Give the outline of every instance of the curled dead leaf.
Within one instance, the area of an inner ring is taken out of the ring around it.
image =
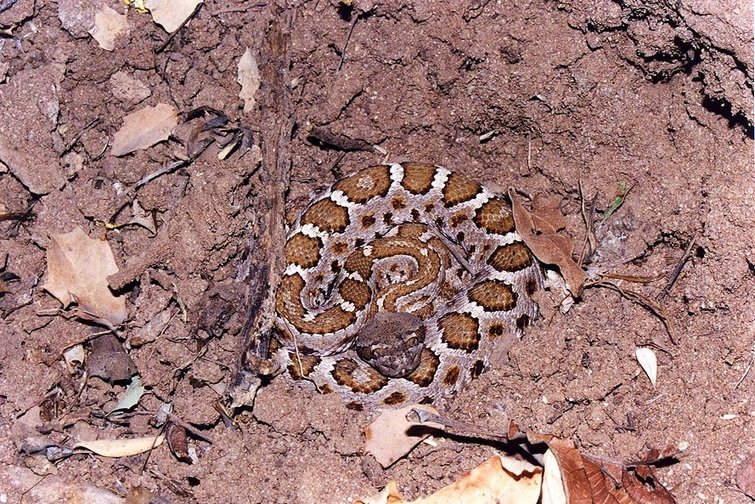
[[[118,272],[112,250],[107,242],[89,238],[83,230],[77,227],[69,233],[52,235],[47,254],[48,278],[43,288],[60,301],[64,308],[75,302],[78,306],[78,316],[103,324],[111,329],[125,321],[127,314],[125,296],[114,296],[108,287],[107,276]]]
[[[572,259],[573,240],[556,232],[564,226],[564,219],[557,207],[550,202],[537,212],[530,212],[523,206],[519,197],[513,189],[509,189],[508,194],[512,204],[512,212],[517,232],[521,235],[522,239],[539,261],[545,264],[556,265],[563,276],[569,290],[576,298],[580,296],[587,277],[586,272]],[[539,202],[547,201],[540,198]]]
[[[166,434],[169,448],[174,455],[179,461],[190,464],[192,463],[192,459],[190,455],[186,428],[171,422],[167,425]]]
[[[675,498],[656,479],[652,466],[648,463],[635,465],[631,471],[621,463],[580,453],[570,440],[557,438],[549,435],[527,434],[531,442],[546,442],[556,464],[550,463],[543,480],[549,483],[544,489],[543,503],[619,502],[629,504],[676,504]],[[559,475],[562,483],[562,489],[558,484]],[[558,475],[552,473],[554,469],[558,470]],[[561,496],[561,489],[566,499]],[[545,489],[550,493],[546,496]]]
[[[658,367],[657,362],[657,358],[654,351],[651,349],[646,347],[636,348],[636,359],[648,377],[654,388],[656,385]]]

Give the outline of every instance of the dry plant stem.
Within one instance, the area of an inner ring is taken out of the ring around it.
[[[170,163],[164,167],[154,172],[144,176],[139,181],[134,184],[134,189],[137,189],[144,185],[161,176],[165,174],[169,174],[186,165],[192,160],[190,159],[183,159],[185,160],[180,160]]]
[[[443,426],[447,432],[459,435],[503,442],[507,442],[511,440],[507,435],[502,435],[480,430],[477,426],[471,423],[453,420],[421,409],[412,409],[407,416],[408,421],[423,423],[432,422]]]
[[[168,418],[170,422],[183,428],[194,436],[208,443],[213,444],[213,440],[205,434],[200,431],[187,422],[185,422],[179,417],[176,414],[168,412]]]
[[[699,235],[696,233],[688,245],[683,255],[678,262],[667,283],[656,297],[656,300],[660,301],[667,297],[670,290],[676,282],[684,265],[685,265],[693,247]]]
[[[736,390],[746,378],[748,375],[753,365],[753,355],[751,355],[748,363],[742,376],[737,382],[734,387]]]
[[[193,159],[186,159],[173,162],[151,173],[144,176],[126,191],[119,196],[119,202],[116,206],[116,209],[109,218],[109,222],[114,222],[119,214],[127,207],[132,205],[138,189],[150,182],[163,175],[171,173],[193,162]]]
[[[160,435],[164,433],[167,423],[161,427],[159,432],[154,436],[151,448],[147,452],[147,454],[143,463],[140,470],[140,474],[143,474],[146,470],[147,464],[150,458],[151,454],[156,446],[157,440],[159,439]]]
[[[77,345],[85,343],[95,338],[108,334],[112,334],[118,338],[118,333],[114,330],[109,329],[89,334],[84,337],[74,341],[68,344],[60,351],[56,360],[59,360],[63,358],[63,354],[69,349]]]
[[[585,261],[591,257],[597,247],[597,242],[594,231],[595,223],[595,216],[596,210],[595,205],[597,198],[597,192],[589,203],[589,207],[586,207],[583,186],[581,180],[578,182],[579,188],[582,217],[585,225],[585,238],[583,244],[581,253],[577,264],[582,267]]]
[[[76,144],[79,140],[82,135],[87,131],[100,123],[102,119],[98,117],[98,118],[92,120],[79,131],[68,143],[64,148],[60,156],[62,156],[68,153]]]
[[[668,335],[671,342],[675,345],[677,345],[671,330],[669,321],[661,306],[657,304],[654,300],[634,291],[624,289],[612,282],[604,280],[600,280],[592,282],[587,282],[584,288],[593,287],[601,287],[610,289],[617,292],[627,299],[640,305],[658,318],[662,323]]]
[[[609,272],[605,272],[601,273],[601,277],[606,278],[617,280],[622,280],[628,282],[642,284],[648,284],[653,282],[659,279],[658,277],[654,277],[634,275],[627,275]]]
[[[343,65],[345,58],[347,48],[355,26],[360,16],[356,15],[350,27],[345,41],[344,46],[341,52],[341,57],[336,72],[340,71]]]

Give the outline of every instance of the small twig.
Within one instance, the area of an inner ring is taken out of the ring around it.
[[[599,275],[604,278],[608,278],[617,280],[621,280],[632,283],[647,284],[651,283],[660,279],[657,277],[623,274],[608,272],[604,272]]]
[[[478,274],[475,271],[459,249],[460,247],[445,236],[446,235],[436,228],[436,235],[451,254],[464,269],[474,277]]]
[[[355,26],[360,16],[356,15],[350,27],[343,47],[341,51],[341,57],[336,72],[340,71],[343,65],[345,58],[347,48]]]
[[[614,430],[618,431],[631,432],[636,432],[636,427],[633,419],[630,413],[626,413],[627,420],[626,424],[619,424],[615,418],[606,410],[605,412],[614,423]]]
[[[656,300],[660,301],[667,297],[671,289],[678,279],[679,276],[684,265],[685,265],[698,236],[697,232],[688,245],[683,255],[678,262],[667,283],[656,296]]]
[[[597,280],[599,281],[587,282],[584,288],[593,287],[603,287],[613,290],[617,292],[627,299],[636,303],[643,307],[658,318],[662,322],[671,342],[676,346],[676,343],[671,330],[669,321],[662,308],[656,301],[637,292],[623,289],[614,282],[603,280]]]
[[[528,141],[527,160],[527,164],[528,174],[533,172],[532,171],[532,140],[530,135],[528,135]]]
[[[345,152],[340,152],[336,159],[331,163],[329,168],[327,171],[330,173],[334,174],[337,179],[340,179],[342,174],[340,169],[338,167],[343,159],[347,153]]]
[[[165,41],[162,45],[155,49],[154,53],[157,54],[161,53],[170,43],[173,39],[184,27],[199,11],[204,3],[199,3],[194,10],[179,26]]]
[[[575,407],[579,403],[575,402],[570,402],[564,407],[563,407],[557,412],[552,415],[546,419],[546,423],[550,425],[554,423],[559,419],[566,413]]]
[[[581,268],[585,260],[592,256],[597,247],[597,242],[594,231],[595,225],[595,220],[597,193],[595,194],[589,204],[589,209],[586,204],[582,182],[581,179],[578,184],[580,197],[581,211],[582,216],[585,226],[585,236],[578,264]]]
[[[1,13],[9,9],[16,3],[17,3],[17,0],[4,0],[0,1],[0,13]]]
[[[318,384],[313,380],[306,376],[303,368],[303,364],[301,359],[301,355],[299,351],[299,347],[296,335],[293,335],[294,343],[294,347],[296,359],[296,363],[298,366],[298,370],[301,377],[311,382],[314,386],[318,393],[322,393],[322,391]]]
[[[230,7],[223,9],[213,10],[211,16],[214,17],[221,14],[233,13],[244,12],[249,12],[249,7],[256,8],[263,8],[267,6],[267,3],[259,2],[250,6],[244,5],[240,7]]]
[[[146,470],[147,464],[150,458],[152,452],[153,452],[157,445],[158,440],[165,430],[166,422],[161,428],[157,435],[154,437],[151,448],[147,452],[147,454],[141,468],[140,474],[143,474]]]
[[[737,382],[734,387],[736,390],[746,378],[748,375],[753,365],[753,354],[752,356],[751,354],[750,359],[742,376]]]
[[[136,195],[136,190],[162,175],[172,173],[194,161],[191,157],[187,159],[181,160],[170,163],[154,172],[144,176],[131,187],[121,194],[118,199],[120,202],[109,219],[109,222],[114,222],[119,214],[128,206],[132,205]]]
[[[79,131],[66,145],[62,151],[61,156],[69,152],[73,148],[80,138],[85,132],[99,124],[101,122],[101,118],[99,117],[92,120]]]
[[[411,410],[407,416],[408,421],[422,423],[434,423],[442,426],[448,432],[455,435],[484,439],[502,442],[508,442],[519,439],[526,438],[520,431],[513,438],[504,433],[503,435],[480,429],[477,425],[467,422],[453,420],[440,415],[435,414],[425,410],[417,408]]]
[[[170,422],[178,426],[183,428],[199,439],[200,439],[213,445],[213,440],[209,437],[193,426],[187,422],[183,421],[180,417],[173,413],[168,412],[168,418]]]
[[[156,171],[143,177],[133,186],[133,189],[137,189],[144,185],[161,176],[167,174],[171,173],[188,164],[193,160],[189,159],[185,159],[170,163]]]
[[[33,216],[32,209],[32,204],[27,209],[20,212],[0,212],[0,222],[5,221],[17,221],[22,222],[31,220]]]

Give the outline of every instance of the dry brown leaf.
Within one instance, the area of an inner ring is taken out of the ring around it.
[[[136,365],[116,337],[111,334],[105,334],[92,340],[92,350],[86,362],[86,369],[90,376],[95,376],[111,383],[116,382],[127,381],[137,373]]]
[[[129,31],[127,20],[127,16],[120,14],[108,6],[104,6],[95,16],[94,27],[89,30],[89,34],[96,40],[101,48],[110,51],[114,50],[116,39],[121,35],[127,35]]]
[[[504,468],[500,457],[494,456],[464,475],[455,482],[439,490],[428,497],[418,499],[409,503],[402,498],[398,492],[395,482],[391,482],[380,494],[370,498],[356,501],[357,504],[452,504],[456,503],[473,504],[536,504],[539,498],[542,474],[542,468],[533,466],[531,471],[519,472],[519,474],[511,473]]]
[[[145,0],[145,7],[150,10],[153,20],[162,27],[169,33],[176,31],[193,13],[197,5],[201,4],[203,0]]]
[[[550,206],[545,207],[537,213],[532,213],[526,210],[514,190],[509,189],[508,194],[512,204],[512,211],[517,231],[539,261],[543,263],[557,266],[563,276],[570,291],[575,297],[579,297],[587,277],[584,271],[572,258],[573,241],[569,238],[558,234],[557,230],[563,226],[563,217],[557,209]]]
[[[51,241],[47,253],[48,279],[42,287],[59,300],[66,307],[75,302],[78,306],[78,315],[112,328],[122,323],[127,315],[125,296],[114,296],[108,287],[107,276],[118,272],[112,250],[107,242],[89,238],[81,228],[77,227],[69,233],[51,235]]]
[[[178,121],[176,110],[169,104],[159,104],[155,106],[143,108],[126,116],[122,127],[114,136],[111,154],[115,156],[121,156],[139,149],[144,149],[167,139]]]
[[[581,454],[571,441],[550,436],[529,434],[529,440],[547,443],[553,456],[555,457],[568,503],[593,503],[614,502],[624,504],[675,504],[675,498],[656,480],[651,466],[647,465],[638,466],[638,471],[630,472],[621,464]],[[544,495],[542,501],[555,504],[561,501],[551,495]],[[544,479],[552,484],[554,475],[545,474]]]
[[[189,452],[187,433],[186,428],[171,422],[167,425],[166,433],[166,437],[168,444],[170,450],[176,458],[178,460],[185,463],[192,464],[192,459]]]
[[[430,422],[422,423],[409,422],[406,417],[413,409],[428,411],[433,414],[437,414],[437,410],[429,406],[421,405],[410,405],[397,410],[384,410],[378,418],[365,428],[365,448],[368,453],[372,454],[382,467],[388,467],[407,454],[418,444],[430,435],[426,432],[428,428],[434,428],[443,429],[441,425]],[[409,433],[412,427],[418,428],[418,432]]]
[[[255,95],[260,86],[261,80],[261,76],[258,68],[256,59],[252,54],[248,46],[238,63],[238,76],[237,80],[241,87],[241,91],[239,92],[239,96],[244,102],[244,113],[248,113],[252,111],[256,103]]]

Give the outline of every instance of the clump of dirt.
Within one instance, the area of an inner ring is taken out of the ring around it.
[[[146,15],[112,1],[102,3],[127,16],[128,29],[107,52],[90,37],[84,15],[91,5],[20,0],[0,3],[0,255],[0,355],[2,436],[0,486],[9,501],[46,502],[55,487],[99,487],[121,497],[138,486],[171,502],[348,502],[396,479],[405,497],[421,496],[451,481],[489,457],[489,449],[451,438],[424,445],[385,471],[363,454],[362,431],[371,414],[350,410],[333,394],[322,395],[276,378],[260,389],[254,408],[229,421],[220,403],[241,355],[245,289],[233,282],[251,259],[272,213],[270,152],[281,121],[290,123],[287,198],[291,213],[340,176],[381,161],[428,161],[460,171],[503,193],[509,187],[558,198],[569,231],[580,245],[584,238],[583,201],[606,211],[619,196],[623,203],[605,222],[596,221],[597,247],[589,270],[654,280],[646,285],[615,281],[659,305],[670,327],[642,305],[611,289],[589,288],[566,315],[557,310],[560,298],[541,297],[542,315],[491,369],[440,408],[446,416],[496,430],[508,421],[573,440],[583,452],[632,461],[649,448],[675,445],[683,452],[680,462],[659,472],[678,501],[750,502],[735,486],[739,464],[751,454],[746,442],[752,423],[755,249],[750,202],[755,199],[753,168],[752,5],[645,4],[640,2],[505,3],[304,2],[295,5],[206,3],[171,37]],[[43,290],[51,237],[79,226],[92,238],[107,240],[121,273],[109,283],[127,302],[128,320],[116,333],[148,390],[134,410],[117,418],[107,416],[123,396],[126,382],[111,383],[64,362],[63,352],[81,342],[87,352],[104,328],[62,312],[60,303]],[[30,447],[82,439],[144,436],[157,433],[155,415],[165,403],[187,425],[193,463],[180,462],[166,449],[117,459],[76,455],[51,462]],[[113,139],[128,114],[163,102],[177,109],[181,125],[167,141],[120,157],[109,154]],[[263,69],[270,60],[268,37],[276,22],[288,44],[287,102],[268,99],[281,91],[263,70],[256,109],[246,114],[237,83],[238,62],[248,47]],[[634,358],[637,347],[652,347],[659,358],[659,382],[653,387]],[[312,140],[313,127],[356,142],[346,151]],[[690,255],[668,295],[656,298],[691,243]],[[186,146],[213,130],[214,143],[189,160]],[[240,143],[234,152],[220,160],[221,143],[232,137]],[[201,108],[217,112],[215,121],[188,113]],[[209,331],[197,331],[201,319],[217,322]],[[388,154],[360,148],[376,144]]]

